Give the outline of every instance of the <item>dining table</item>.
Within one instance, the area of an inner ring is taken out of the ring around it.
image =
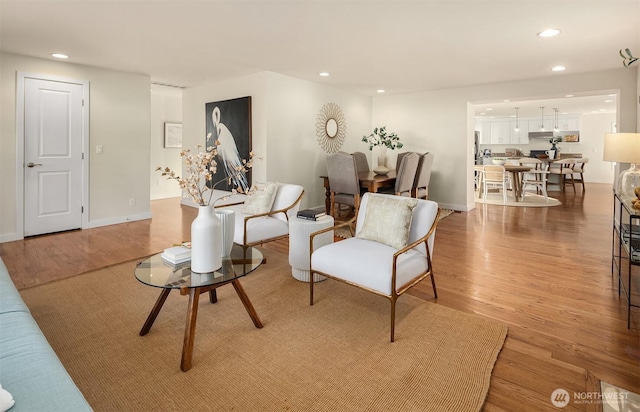
[[[366,189],[370,192],[378,192],[379,189],[383,187],[394,187],[396,179],[396,170],[391,170],[386,174],[377,174],[372,171],[368,171],[358,172],[359,186]],[[331,193],[328,176],[324,175],[320,176],[323,181],[323,185],[325,189],[325,206],[328,215],[330,211],[330,205]]]
[[[522,174],[531,171],[531,166],[505,164],[503,166],[506,172],[510,173],[512,178],[512,189],[514,196],[516,202],[519,202],[522,197],[522,193],[523,189],[522,184]],[[477,196],[478,198],[482,198],[483,193],[482,192],[483,188],[482,181],[482,168],[481,164],[476,166],[476,171],[479,172]]]

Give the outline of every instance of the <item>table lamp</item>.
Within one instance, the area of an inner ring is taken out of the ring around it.
[[[616,190],[621,197],[626,198],[635,197],[634,191],[635,187],[640,187],[640,133],[614,133],[610,134],[605,134],[603,160],[606,161],[627,163],[631,164],[630,168],[620,173]]]

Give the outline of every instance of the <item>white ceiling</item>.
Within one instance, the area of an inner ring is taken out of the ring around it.
[[[640,0],[490,0],[338,1],[332,0],[262,1],[122,0],[0,0],[0,50],[48,59],[53,51],[70,55],[69,62],[149,75],[152,81],[186,87],[217,80],[264,71],[271,71],[370,95],[382,87],[389,94],[439,89],[512,80],[595,71],[623,67],[619,49],[630,48],[635,55],[640,55]],[[560,36],[547,39],[537,37],[535,33],[550,27],[562,29]],[[549,70],[557,64],[568,67],[564,73],[554,73]],[[320,71],[328,71],[332,76],[319,78]]]

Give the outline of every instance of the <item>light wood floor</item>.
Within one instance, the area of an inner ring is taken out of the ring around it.
[[[522,411],[555,410],[549,399],[555,389],[562,388],[571,393],[597,391],[598,378],[640,394],[640,309],[632,309],[632,327],[627,329],[627,302],[617,294],[617,281],[611,277],[612,201],[611,185],[587,184],[586,192],[553,193],[564,205],[550,208],[523,208],[481,205],[469,213],[455,213],[439,222],[433,259],[439,296],[437,304],[492,318],[509,326],[509,334],[493,372],[485,411]],[[167,245],[189,239],[189,226],[196,213],[194,209],[180,206],[178,198],[152,202],[153,219],[99,228],[43,236],[0,244],[0,254],[18,288],[25,288],[159,252]],[[429,281],[412,289],[412,294],[434,302]],[[267,257],[270,249],[287,253],[288,241],[278,241],[264,246]],[[572,404],[562,410],[599,410],[599,404]],[[397,330],[397,339],[410,330]],[[634,284],[640,290],[640,280]]]

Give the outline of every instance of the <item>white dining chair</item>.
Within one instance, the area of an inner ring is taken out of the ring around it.
[[[527,187],[534,187],[537,193],[539,192],[543,194],[545,201],[548,200],[547,187],[547,179],[549,172],[548,170],[549,164],[548,162],[543,162],[539,159],[533,159],[531,158],[524,161],[521,165],[527,166],[531,166],[531,171],[523,173],[522,190],[522,200],[524,200]]]
[[[482,172],[483,174],[482,180],[483,188],[483,199],[486,201],[488,190],[490,188],[502,189],[503,199],[503,203],[506,204],[507,199],[506,195],[506,191],[508,186],[507,177],[504,166],[500,165],[485,165]]]

